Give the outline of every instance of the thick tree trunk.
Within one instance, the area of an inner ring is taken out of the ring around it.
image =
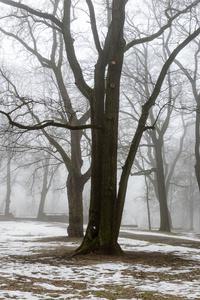
[[[176,47],[163,66],[158,78],[154,89],[151,95],[142,108],[142,112],[123,170],[119,185],[119,189],[118,196],[116,196],[116,183],[117,139],[118,121],[119,95],[120,79],[124,53],[124,44],[123,33],[125,13],[125,6],[128,0],[112,0],[112,21],[105,40],[104,48],[102,50],[99,40],[92,3],[92,1],[87,1],[90,11],[92,32],[97,50],[99,55],[95,71],[94,85],[94,90],[91,91],[84,80],[81,68],[76,58],[70,28],[70,9],[71,1],[64,0],[64,14],[63,21],[66,21],[66,26],[63,27],[63,31],[68,58],[75,77],[76,83],[80,90],[91,102],[91,119],[92,123],[99,120],[98,126],[102,126],[101,118],[103,115],[103,133],[100,129],[96,133],[92,129],[92,178],[91,201],[89,221],[85,237],[81,246],[77,249],[75,253],[89,253],[96,251],[106,254],[115,254],[121,252],[117,242],[123,210],[127,186],[129,174],[144,130],[152,128],[146,126],[149,110],[155,103],[168,70],[177,54],[194,38],[199,34],[200,30],[192,34]],[[106,101],[102,95],[102,89],[104,91],[105,71],[108,62],[107,84],[105,89]],[[101,76],[96,72],[98,63],[102,68],[99,68]],[[98,94],[99,90],[100,96]]]
[[[92,123],[98,124],[103,126],[103,130],[92,130],[92,174],[91,181],[92,185],[91,192],[91,200],[89,222],[84,240],[77,252],[81,252],[98,251],[99,253],[112,254],[121,253],[121,250],[117,243],[116,225],[117,211],[117,198],[116,194],[117,188],[117,152],[118,130],[119,94],[121,71],[123,62],[124,48],[125,45],[123,37],[123,32],[125,8],[125,0],[113,0],[112,21],[109,31],[112,31],[112,38],[108,33],[109,41],[109,45],[105,45],[104,52],[99,57],[95,71],[95,85],[94,94],[91,100],[91,107]],[[105,69],[108,62],[107,80],[105,88]]]
[[[81,142],[80,142],[82,135],[82,131],[70,131],[71,137],[71,157],[68,156],[60,144],[55,140],[44,130],[43,131],[44,134],[49,141],[51,145],[55,147],[61,156],[68,172],[68,176],[66,185],[67,189],[68,200],[69,212],[69,223],[68,232],[69,236],[78,237],[83,237],[83,215],[82,192],[85,184],[90,177],[90,169],[84,174],[81,173],[81,169],[83,164],[81,153]],[[75,126],[77,121],[74,117],[73,124]]]
[[[85,176],[81,174],[81,170],[83,162],[82,160],[81,153],[80,140],[82,135],[82,131],[71,131],[71,159],[72,167],[68,165],[68,172],[67,185],[66,183],[67,189],[68,200],[69,212],[69,225],[67,230],[70,237],[83,237],[83,200],[82,196],[84,185],[87,180]]]
[[[152,134],[155,150],[156,165],[157,187],[157,191],[160,208],[160,229],[158,230],[163,231],[170,232],[171,227],[170,224],[170,219],[167,201],[167,197],[165,181],[163,158],[162,157],[162,147],[157,139],[155,135],[155,133]]]
[[[44,184],[44,183],[43,181],[43,185],[41,193],[40,201],[38,210],[37,219],[39,220],[43,220],[44,218],[44,206],[46,198],[46,196],[48,192],[47,188]]]
[[[75,172],[73,173],[68,175],[67,184],[68,206],[69,204],[69,225],[67,230],[70,237],[83,237],[83,207],[82,194],[84,185],[77,174]]]

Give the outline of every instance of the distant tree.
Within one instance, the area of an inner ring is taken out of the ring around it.
[[[39,206],[38,210],[37,219],[42,220],[44,220],[44,208],[47,195],[48,192],[51,186],[52,181],[54,176],[54,174],[56,171],[57,170],[53,169],[53,172],[50,173],[50,162],[51,154],[49,153],[47,153],[44,159],[43,168],[43,176],[41,193],[40,198]],[[56,168],[58,167],[57,165]]]
[[[200,191],[200,93],[199,84],[198,84],[200,80],[199,63],[200,47],[200,41],[196,39],[194,39],[193,44],[195,49],[194,52],[193,56],[194,54],[193,66],[189,65],[186,69],[181,62],[175,58],[175,62],[180,69],[186,77],[190,83],[193,95],[193,97],[196,103],[196,108],[191,102],[188,106],[188,102],[185,102],[185,104],[183,104],[183,109],[187,110],[190,112],[195,111],[196,116],[195,121],[195,154],[196,162],[194,168],[195,166],[195,172],[198,185]]]
[[[17,172],[13,170],[15,167],[16,154],[15,151],[12,146],[13,140],[13,138],[10,132],[4,132],[4,136],[2,129],[1,131],[1,151],[0,149],[1,155],[1,171],[2,177],[1,175],[2,183],[0,184],[4,184],[5,188],[5,197],[3,203],[2,201],[2,206],[1,213],[4,214],[7,219],[8,219],[12,218],[11,207],[11,200],[12,190],[15,183],[16,182]],[[6,145],[5,147],[4,143],[6,139]]]
[[[169,204],[170,210],[172,214],[175,228],[179,227],[189,229],[195,228],[195,230],[199,229],[199,210],[200,206],[199,199],[199,191],[194,168],[195,162],[195,155],[194,151],[195,139],[195,112],[189,112],[185,109],[184,118],[187,118],[187,134],[184,140],[184,147],[181,155],[177,163],[177,167],[171,180],[170,186],[169,199]],[[186,97],[187,102],[189,106],[189,98]],[[189,88],[186,84],[187,88],[189,92]],[[191,97],[191,105],[193,99]]]
[[[6,184],[6,192],[5,209],[5,215],[8,219],[10,215],[11,214],[10,211],[11,195],[11,183],[12,185],[11,180],[11,158],[9,152],[8,153],[7,169]]]
[[[23,28],[23,30],[18,30],[6,31],[7,26],[0,27],[2,34],[13,40],[17,44],[16,49],[21,51],[20,44],[29,53],[32,55],[33,63],[29,60],[33,67],[33,71],[43,83],[43,89],[39,82],[34,83],[35,79],[30,82],[23,74],[16,76],[11,76],[1,69],[1,75],[7,87],[6,94],[11,96],[15,103],[15,108],[13,104],[11,110],[8,106],[8,113],[14,110],[16,120],[20,123],[20,118],[24,120],[25,116],[28,118],[27,123],[33,118],[37,124],[44,121],[41,117],[43,111],[46,116],[47,120],[52,119],[58,122],[63,122],[65,126],[82,128],[81,126],[86,123],[90,116],[90,111],[87,107],[83,98],[79,101],[78,108],[74,100],[80,97],[76,90],[68,88],[72,76],[67,74],[66,61],[64,50],[64,43],[61,30],[51,22],[43,24],[43,22],[31,17],[26,9],[21,11],[17,10],[15,13],[5,17],[15,23],[16,28]],[[66,130],[59,133],[45,128],[40,129],[48,141],[59,153],[68,172],[66,183],[68,199],[69,215],[69,221],[68,232],[69,236],[83,236],[83,221],[82,194],[85,184],[90,177],[91,171],[89,167],[82,173],[83,161],[81,144],[86,134],[84,130],[73,130],[66,133]],[[63,13],[60,8],[60,1],[53,1],[49,7],[52,11],[52,15],[56,20],[56,16],[62,17]],[[17,83],[20,75],[33,88],[24,89]],[[42,68],[43,75],[37,72],[36,68]],[[13,4],[12,0],[6,4]],[[26,68],[23,68],[23,71],[27,72]],[[46,30],[45,34],[41,31]],[[47,43],[45,48],[44,41]],[[37,85],[36,89],[33,85]]]
[[[176,72],[169,70],[163,87],[161,92],[162,97],[156,107],[152,108],[149,112],[151,123],[154,130],[147,130],[143,136],[143,141],[140,148],[146,150],[140,151],[133,167],[137,167],[138,171],[134,170],[132,172],[136,175],[142,175],[149,178],[154,188],[156,196],[159,202],[160,212],[160,231],[170,231],[172,223],[168,206],[168,194],[171,180],[178,160],[182,151],[184,138],[186,134],[186,127],[183,119],[183,134],[181,135],[179,145],[174,149],[173,154],[169,156],[170,149],[166,147],[167,142],[169,144],[170,140],[167,136],[171,136],[172,132],[176,132],[176,128],[172,129],[170,123],[175,119],[179,118],[180,112],[174,114],[174,104],[182,97],[180,83],[177,89]],[[138,109],[139,105],[149,98],[153,89],[156,75],[160,67],[159,63],[160,59],[167,60],[165,38],[161,36],[160,40],[163,40],[163,44],[162,51],[157,54],[156,47],[152,49],[147,45],[140,46],[134,49],[131,56],[131,63],[126,65],[124,69],[124,73],[127,79],[126,84],[132,89],[127,89],[126,98],[131,108],[128,112],[125,107],[122,112],[125,119],[129,118],[129,121],[133,121],[138,122]],[[136,68],[136,74],[131,71],[134,65]],[[131,100],[133,97],[137,99],[137,102]],[[170,161],[167,161],[167,157],[170,157]],[[130,123],[126,126],[130,127]],[[181,131],[182,127],[178,130]],[[146,180],[145,185],[147,186]]]

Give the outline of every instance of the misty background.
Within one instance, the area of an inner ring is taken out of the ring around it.
[[[196,39],[182,51],[169,71],[157,103],[151,110],[148,125],[156,127],[144,133],[130,176],[122,222],[125,225],[136,225],[140,228],[158,229],[160,220],[158,187],[159,183],[158,169],[162,164],[168,207],[173,228],[200,231],[200,198],[195,169],[199,144],[199,109],[200,101],[199,90],[200,40]],[[0,37],[1,42],[0,55],[1,110],[5,110],[14,116],[14,120],[28,124],[52,119],[65,122],[73,121],[74,116],[85,119],[85,124],[89,123],[88,104],[74,85],[74,80],[64,52],[64,45],[58,33],[49,25],[35,23],[27,14],[23,19],[15,17],[21,13],[18,9],[1,6]],[[62,214],[67,216],[69,212],[66,183],[69,175],[70,162],[80,158],[73,158],[78,152],[75,137],[71,135],[69,130],[58,128],[47,128],[43,131],[29,131],[10,126],[6,117],[0,113],[1,156],[0,161],[0,214],[10,213],[14,217],[25,217],[38,218],[38,213],[41,202],[44,201],[42,210],[43,214]],[[170,53],[174,44],[178,44],[198,22],[195,17],[199,12],[197,8],[190,15],[175,23],[173,35],[170,29],[150,44],[136,46],[127,54],[123,69],[121,97],[118,159],[118,170],[120,174],[131,138],[136,128],[141,106],[150,95],[163,62]],[[148,35],[154,28],[158,28],[164,23],[161,11],[168,5],[168,1],[159,2],[152,0],[150,5],[145,1],[136,1],[133,8],[132,0],[127,6],[126,36],[132,35],[136,26],[140,37],[144,31]],[[93,84],[91,66],[95,60],[96,55],[89,32],[89,24],[85,7],[81,1],[77,1],[74,5],[73,33],[79,58],[89,84]],[[91,136],[90,130],[84,129],[80,138],[81,163],[80,170],[84,175],[90,167]],[[105,1],[96,1],[99,20],[100,36],[103,37],[109,23],[110,11]],[[55,9],[55,2],[58,6],[56,14],[61,17],[62,12],[59,8],[59,1],[39,1],[35,4],[29,0],[25,2],[34,8],[39,5],[43,10],[51,12]],[[90,196],[90,180],[88,179],[83,188],[83,207],[84,221],[87,221]],[[130,14],[134,8],[134,15]],[[9,12],[11,18],[6,17]],[[62,87],[62,81],[66,88]]]

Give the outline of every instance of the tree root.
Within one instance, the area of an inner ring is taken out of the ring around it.
[[[118,243],[115,245],[111,247],[106,247],[103,245],[101,245],[98,239],[98,237],[95,237],[92,241],[88,242],[87,242],[83,240],[82,244],[72,253],[72,256],[81,255],[93,254],[108,255],[123,255],[124,253],[124,251],[123,251]]]

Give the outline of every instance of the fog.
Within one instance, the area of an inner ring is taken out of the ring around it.
[[[130,176],[122,221],[122,225],[134,225],[141,229],[148,229],[148,218],[146,194],[144,179],[144,176]],[[23,184],[25,183],[29,172],[26,170],[26,174],[23,178],[23,170],[18,176],[18,180],[11,186],[10,209],[10,213],[16,218],[37,218],[38,211],[41,195],[41,184],[37,184],[36,192],[30,195],[30,190],[31,186]],[[184,187],[184,192],[179,196],[174,199],[169,199],[173,227],[176,229],[190,230],[191,215],[190,206],[189,206],[191,199],[188,198],[187,193],[189,193],[189,186],[186,191]],[[45,214],[63,214],[68,215],[69,211],[68,208],[67,193],[66,188],[56,191],[57,187],[56,183],[54,183],[50,190],[49,190],[45,200],[44,211]],[[159,229],[160,216],[159,215],[159,203],[154,194],[149,197],[151,225],[153,229]],[[193,191],[194,202],[193,205],[193,229],[198,232],[200,229],[200,208],[198,196],[199,196],[197,184],[195,184],[196,191]],[[83,193],[83,205],[84,221],[87,222],[89,208],[90,190],[90,182],[88,182],[85,187]],[[0,195],[1,193],[0,210],[1,215],[4,215],[5,211],[6,188],[5,184],[1,184]],[[65,176],[63,176],[63,186],[65,181]],[[62,174],[58,175],[62,178]],[[31,166],[30,171],[33,170]],[[30,173],[30,179],[31,177],[31,171]]]
[[[49,23],[41,22],[36,26],[33,19],[26,17],[26,21],[22,24],[20,18],[6,17],[12,11],[1,3],[2,12],[0,56],[2,60],[0,77],[1,83],[1,116],[0,207],[1,215],[11,214],[13,218],[38,218],[39,204],[44,200],[42,213],[69,215],[68,197],[73,188],[75,194],[78,189],[70,181],[76,171],[79,177],[86,176],[91,164],[91,130],[83,130],[80,137],[63,128],[46,128],[42,131],[31,131],[9,126],[7,117],[11,115],[20,124],[33,126],[51,120],[65,124],[75,123],[82,118],[86,121],[83,125],[90,123],[89,104],[86,98],[76,86],[64,49],[64,44],[59,34]],[[181,52],[174,64],[170,67],[155,106],[150,110],[147,126],[152,127],[150,131],[145,130],[130,174],[122,220],[122,225],[132,225],[147,229],[160,229],[160,204],[162,200],[162,193],[166,196],[168,208],[171,216],[171,226],[174,228],[200,231],[200,196],[194,167],[196,163],[195,152],[199,152],[199,136],[194,134],[196,120],[199,112],[196,108],[195,95],[199,93],[198,85],[199,79],[199,49],[196,40]],[[126,55],[122,73],[119,117],[120,121],[118,147],[118,181],[121,174],[133,134],[136,130],[142,107],[154,88],[159,72],[174,46],[184,39],[188,29],[193,30],[197,26],[193,17],[195,10],[187,14],[190,21],[184,23],[185,18],[181,19],[185,29],[177,22],[172,27],[173,32],[167,31],[150,44],[140,45],[134,48]],[[75,49],[86,83],[93,86],[94,63],[97,57],[89,22],[86,3],[81,7],[79,1],[73,7],[74,18],[72,24]],[[163,0],[154,10],[154,0],[152,6],[138,1],[135,11],[130,0],[127,7],[127,20],[124,34],[128,43],[134,31],[136,40],[149,35],[150,31],[158,30],[167,19],[167,11],[173,12]],[[101,45],[107,32],[109,15],[108,7],[96,1],[95,6],[97,13],[97,27]],[[90,179],[86,178],[83,188],[83,206],[84,222],[87,222],[90,197]],[[44,11],[51,12],[52,8],[44,1],[39,4]],[[161,164],[163,170],[164,191],[161,187],[159,168]],[[60,19],[62,12],[58,4],[56,15]],[[31,7],[35,7],[34,1],[28,1]],[[191,84],[195,79],[196,92]],[[21,12],[13,9],[14,16]],[[57,69],[51,67],[51,59]],[[135,19],[131,18],[133,11]],[[72,121],[75,115],[76,121]],[[145,4],[145,9],[141,8]]]

